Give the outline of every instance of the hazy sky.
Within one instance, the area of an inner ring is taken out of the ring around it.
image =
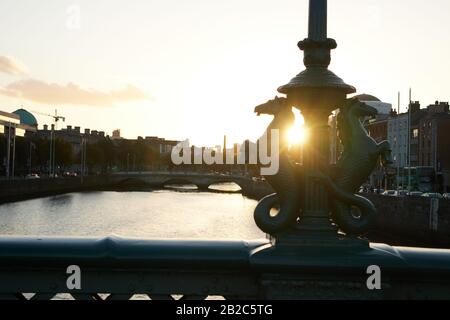
[[[307,0],[188,0],[71,0],[1,0],[0,5],[0,110],[12,111],[19,107],[51,114],[55,108],[67,118],[66,124],[110,132],[119,127],[125,137],[153,135],[176,139],[190,138],[196,144],[221,144],[223,134],[229,134],[230,140],[239,142],[248,137],[254,139],[261,134],[270,119],[253,115],[253,107],[275,96],[277,87],[286,83],[303,69],[302,55],[295,44],[307,35]],[[361,93],[370,93],[387,102],[397,104],[397,90],[402,92],[402,108],[406,106],[409,86],[413,87],[413,99],[427,105],[437,100],[450,101],[450,19],[450,0],[329,0],[329,18],[328,35],[338,41],[338,49],[333,51],[331,69]],[[40,124],[51,123],[51,118],[37,115]]]

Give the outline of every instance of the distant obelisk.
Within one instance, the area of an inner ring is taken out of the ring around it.
[[[227,137],[228,136],[224,135],[223,140],[223,163],[226,164],[226,156],[227,150],[226,152],[227,144]]]

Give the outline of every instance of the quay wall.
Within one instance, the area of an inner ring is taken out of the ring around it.
[[[0,203],[19,201],[33,198],[42,197],[73,192],[95,190],[101,189],[109,185],[109,179],[105,176],[91,176],[89,177],[84,177],[83,180],[79,177],[55,178],[26,179],[6,180],[0,181]]]

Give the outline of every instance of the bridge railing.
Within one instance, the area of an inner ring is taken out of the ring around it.
[[[133,297],[140,299],[205,299],[211,296],[215,299],[233,298],[238,299],[249,299],[259,297],[257,275],[251,272],[248,255],[256,248],[266,243],[266,241],[174,241],[121,239],[113,237],[101,239],[21,238],[9,237],[0,239],[0,299],[31,299],[35,300],[56,298],[63,299],[129,299]]]
[[[266,240],[248,241],[196,241],[146,240],[114,238],[91,239],[35,238],[1,237],[0,242],[0,299],[92,299],[96,300],[113,299],[275,299],[283,298],[294,299],[359,299],[450,298],[450,252],[445,250],[402,248],[394,248],[384,245],[374,244],[366,248],[339,249],[293,248],[279,250]],[[380,288],[370,287],[370,275],[367,268],[374,265],[380,268]]]

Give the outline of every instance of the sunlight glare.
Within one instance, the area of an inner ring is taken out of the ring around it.
[[[302,125],[303,126],[298,126],[294,125],[289,131],[288,135],[289,145],[293,145],[304,144],[306,141],[308,136],[306,128]]]
[[[304,124],[304,120],[302,115],[296,110],[294,110],[295,116],[295,122],[292,128],[289,130],[288,135],[288,141],[290,146],[295,145],[301,145],[305,143],[307,141],[308,137],[308,132]]]

